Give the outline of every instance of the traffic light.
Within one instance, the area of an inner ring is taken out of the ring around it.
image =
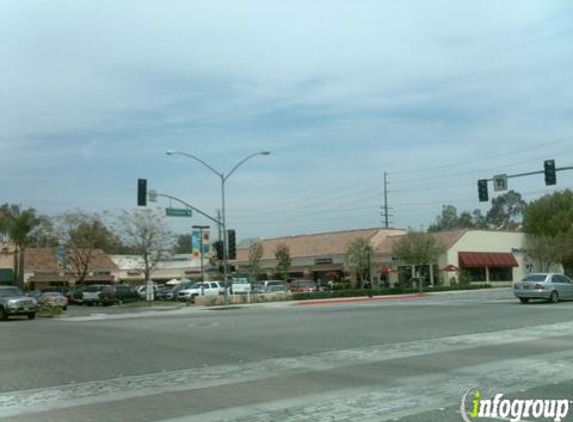
[[[213,243],[213,248],[215,249],[216,257],[217,261],[223,261],[224,257],[223,246],[224,248],[223,241],[219,240]]]
[[[478,180],[478,193],[479,201],[482,202],[487,202],[489,199],[488,194],[488,190],[487,179],[482,179]]]
[[[227,231],[228,235],[227,234],[228,246],[228,258],[231,259],[236,259],[236,239],[235,230],[231,229]]]
[[[137,201],[137,205],[140,206],[146,206],[147,200],[147,180],[145,179],[138,179],[138,186]]]
[[[544,163],[544,170],[545,184],[548,185],[555,185],[556,183],[556,175],[555,160],[545,160]]]

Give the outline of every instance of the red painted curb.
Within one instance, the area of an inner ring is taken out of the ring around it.
[[[314,301],[307,301],[299,302],[296,304],[302,306],[311,305],[323,305],[335,303],[341,303],[364,302],[370,301],[393,300],[401,300],[420,299],[429,297],[429,294],[425,293],[419,294],[398,295],[388,296],[366,297],[349,298],[331,299],[316,300]]]

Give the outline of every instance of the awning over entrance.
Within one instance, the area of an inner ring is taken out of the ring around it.
[[[500,253],[478,252],[459,252],[459,261],[460,267],[465,268],[490,267],[491,268],[506,268],[517,267],[518,263],[512,253]]]

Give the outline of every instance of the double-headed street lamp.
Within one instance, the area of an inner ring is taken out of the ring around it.
[[[203,160],[192,154],[176,150],[167,150],[164,152],[168,155],[182,155],[194,159],[202,164],[218,176],[221,180],[222,217],[219,222],[223,235],[223,265],[225,288],[225,297],[227,303],[228,293],[228,246],[226,226],[225,188],[225,183],[236,170],[248,160],[259,155],[269,155],[270,151],[261,151],[250,155],[244,158],[240,161],[226,174],[218,171]]]

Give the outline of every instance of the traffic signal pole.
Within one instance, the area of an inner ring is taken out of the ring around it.
[[[520,173],[511,175],[502,175],[507,179],[516,178],[540,174],[545,174],[545,185],[556,185],[556,172],[560,171],[573,170],[573,166],[569,166],[557,168],[555,166],[555,160],[546,160],[544,163],[544,170]],[[482,179],[478,180],[478,187],[479,197],[480,201],[488,201],[487,182],[494,182],[496,177],[488,179]]]

